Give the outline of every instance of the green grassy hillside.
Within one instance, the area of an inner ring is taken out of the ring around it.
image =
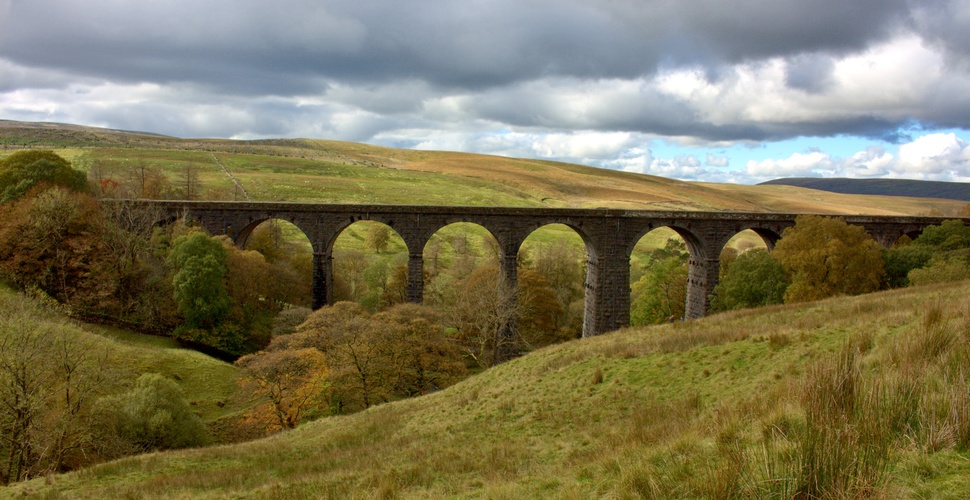
[[[196,351],[180,347],[174,339],[136,333],[112,327],[74,322],[53,311],[49,311],[50,317],[40,319],[89,342],[103,357],[109,371],[108,381],[117,389],[131,386],[138,376],[145,373],[158,373],[177,381],[187,400],[206,423],[218,428],[217,422],[238,410],[231,400],[234,391],[237,368],[231,364],[212,358]],[[0,284],[0,307],[10,307],[10,301],[24,300],[4,284]]]
[[[824,486],[832,474],[853,480],[844,490],[855,496],[883,498],[970,498],[970,398],[966,373],[970,351],[970,282],[929,288],[912,288],[870,295],[717,315],[697,321],[622,331],[547,348],[499,366],[438,393],[376,407],[359,414],[319,420],[271,438],[237,445],[139,456],[64,475],[31,481],[0,490],[0,496],[95,498],[376,498],[482,497],[487,498],[790,497],[809,482]],[[819,419],[834,408],[843,409],[819,430]]]
[[[402,150],[334,141],[288,139],[249,141],[177,138],[69,125],[0,121],[0,157],[25,147],[54,149],[81,169],[100,170],[104,177],[122,180],[138,167],[159,167],[177,188],[188,168],[195,171],[201,186],[199,195],[206,198],[361,203],[509,206],[602,207],[667,210],[789,211],[840,214],[955,214],[965,207],[965,202],[913,198],[841,195],[787,186],[743,186],[687,182],[563,163],[448,152]]]

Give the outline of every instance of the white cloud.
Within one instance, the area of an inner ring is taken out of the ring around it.
[[[718,156],[711,153],[707,153],[706,158],[705,165],[715,167],[725,167],[729,166],[730,162],[730,158],[727,156]]]
[[[888,176],[892,172],[895,162],[895,158],[883,148],[878,146],[871,146],[865,150],[858,152],[847,158],[838,166],[838,169],[834,176],[839,177],[862,178]]]
[[[925,135],[899,147],[899,157],[895,172],[899,174],[925,179],[946,180],[965,180],[970,179],[970,142],[962,140],[952,133],[938,133]]]
[[[809,153],[794,153],[790,157],[782,159],[767,159],[760,161],[748,161],[745,170],[747,174],[756,178],[801,177],[813,177],[818,176],[819,171],[833,171],[834,164],[830,156],[817,150]]]

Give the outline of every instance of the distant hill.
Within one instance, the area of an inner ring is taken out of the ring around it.
[[[970,183],[965,183],[895,179],[859,179],[837,178],[786,178],[765,182],[758,185],[787,185],[844,194],[895,196],[948,199],[964,201],[970,201]]]
[[[356,143],[325,140],[287,139],[240,140],[172,137],[162,135],[56,123],[35,123],[0,120],[0,159],[20,149],[53,149],[76,167],[109,180],[125,180],[136,166],[160,170],[175,188],[190,169],[197,173],[201,197],[208,199],[249,199],[255,201],[294,201],[328,203],[351,203],[609,208],[644,210],[787,212],[843,215],[854,214],[894,215],[959,214],[967,202],[944,199],[850,195],[780,185],[770,186],[691,182],[559,162],[454,152],[399,149]]]

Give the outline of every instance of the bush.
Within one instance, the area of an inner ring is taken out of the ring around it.
[[[909,285],[908,275],[912,270],[921,268],[928,264],[934,253],[933,249],[927,245],[910,244],[910,245],[896,247],[883,251],[886,274],[884,282],[886,287],[891,288],[905,287]]]
[[[970,268],[963,262],[957,259],[933,259],[928,266],[921,268],[911,270],[907,275],[909,284],[917,286],[956,281],[970,279]]]
[[[185,400],[181,390],[175,382],[159,374],[153,373],[140,376],[134,388],[122,395],[105,398],[103,407],[114,408],[113,413],[117,435],[137,448],[144,450],[157,450],[183,448],[202,445],[208,441],[207,431],[199,416],[195,414]]]
[[[787,283],[782,266],[765,250],[759,249],[746,252],[737,257],[725,270],[724,275],[714,290],[711,306],[712,311],[721,311],[762,306],[782,303]]]

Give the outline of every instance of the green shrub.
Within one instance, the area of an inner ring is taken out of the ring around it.
[[[175,382],[159,374],[143,374],[136,382],[135,387],[122,395],[109,398],[105,402],[105,407],[114,409],[116,432],[123,439],[138,448],[145,450],[175,449],[202,445],[206,443],[208,438],[206,428],[199,417],[185,400],[181,390]]]

